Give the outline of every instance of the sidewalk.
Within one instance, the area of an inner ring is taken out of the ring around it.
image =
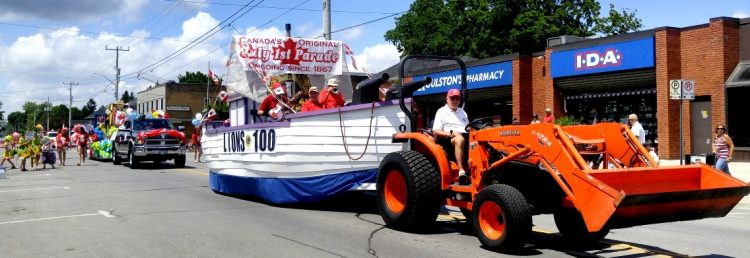
[[[745,182],[750,182],[750,162],[730,162],[729,165],[730,172],[732,176],[737,178]],[[660,160],[660,166],[666,166],[679,165],[680,161],[678,160]]]

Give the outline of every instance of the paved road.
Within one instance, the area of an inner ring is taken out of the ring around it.
[[[747,256],[750,250],[746,237],[750,234],[750,205],[745,201],[726,218],[657,225],[615,230],[599,245],[583,249],[571,248],[564,244],[549,216],[535,216],[535,232],[528,248],[514,254],[498,254],[481,248],[470,227],[454,211],[440,216],[440,222],[434,231],[421,234],[409,234],[385,228],[376,208],[374,196],[370,193],[352,193],[320,203],[283,207],[273,206],[258,202],[215,194],[207,186],[207,171],[202,164],[187,164],[195,168],[174,169],[167,164],[132,171],[125,166],[89,161],[84,165],[20,173],[11,169],[0,182],[0,257],[317,257],[376,257],[523,256],[564,257],[574,256],[635,257],[663,255],[718,256]]]

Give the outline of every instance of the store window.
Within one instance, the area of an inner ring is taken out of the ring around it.
[[[750,61],[744,61],[739,63],[729,78],[726,83],[727,111],[727,126],[728,134],[731,136],[736,147],[745,148],[750,148],[750,121],[747,115],[743,112],[747,107],[747,96],[750,96]]]
[[[566,97],[566,103],[567,115],[574,117],[581,124],[591,124],[595,122],[611,122],[627,124],[629,114],[636,114],[646,133],[646,144],[658,145],[657,136],[656,103],[656,89],[646,89],[644,90],[638,90],[607,93],[585,94]]]

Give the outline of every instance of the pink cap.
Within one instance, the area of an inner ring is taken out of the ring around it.
[[[447,97],[460,96],[461,94],[459,90],[457,89],[450,89],[447,94]]]

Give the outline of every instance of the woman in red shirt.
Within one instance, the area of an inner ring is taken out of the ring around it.
[[[83,127],[79,127],[78,129],[79,131],[75,140],[77,145],[78,155],[78,161],[77,165],[80,167],[81,163],[85,163],[86,154],[88,141],[89,138],[88,135]]]
[[[202,153],[202,151],[200,139],[200,127],[196,127],[193,132],[191,138],[190,145],[194,150],[194,162],[198,163],[202,162],[200,160]]]
[[[69,138],[67,134],[67,129],[59,129],[56,138],[56,146],[58,153],[59,160],[59,165],[61,166],[65,166],[66,154]]]

